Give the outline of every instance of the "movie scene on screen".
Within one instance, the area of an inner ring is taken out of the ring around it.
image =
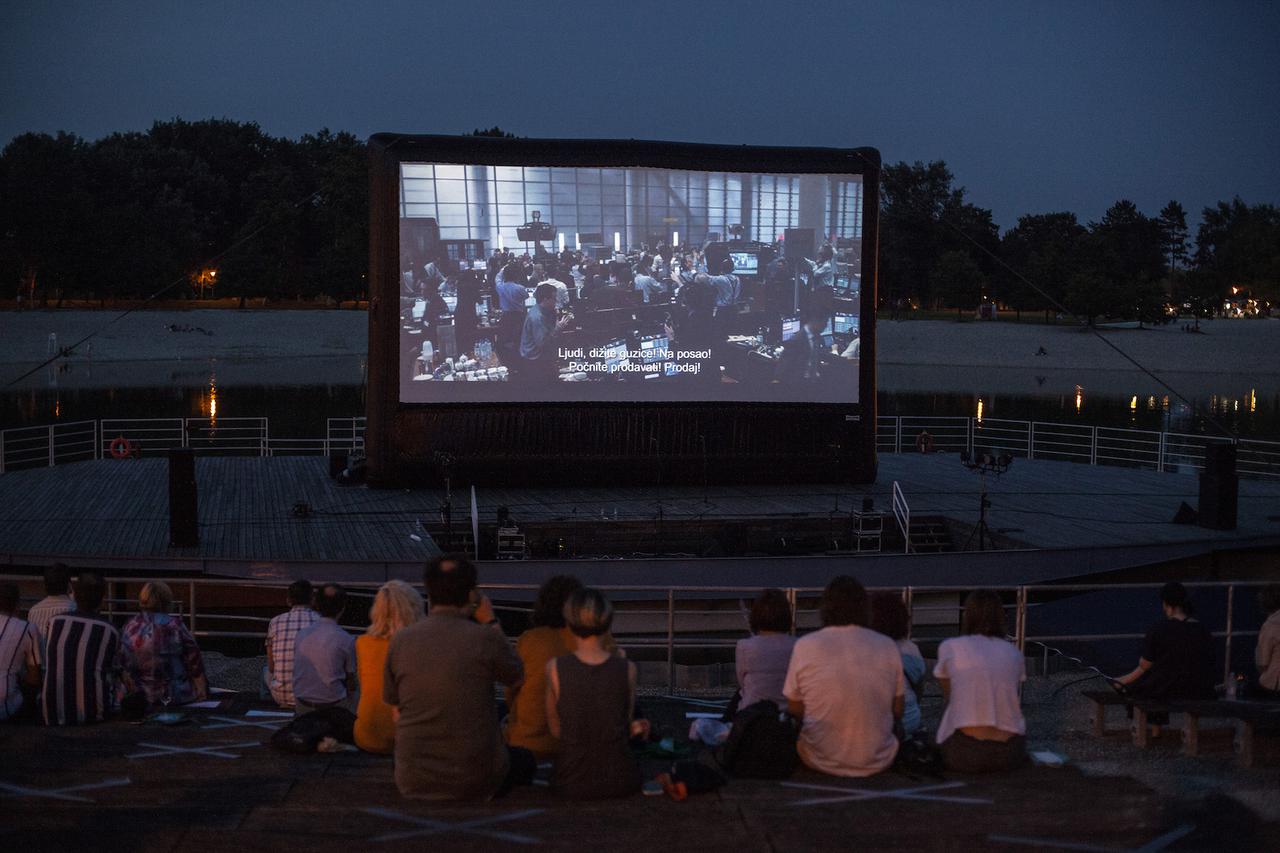
[[[402,403],[619,401],[858,402],[859,380],[863,183],[857,174],[755,174],[645,168],[604,168],[471,165],[404,162],[400,168],[400,399]]]

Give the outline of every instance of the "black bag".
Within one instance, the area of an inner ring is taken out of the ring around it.
[[[901,740],[894,764],[898,768],[904,771],[914,773],[939,774],[943,767],[943,760],[940,748],[926,732],[918,731],[908,737]]]
[[[717,764],[732,775],[747,778],[776,779],[787,778],[795,771],[800,761],[796,748],[800,728],[800,722],[782,713],[776,703],[770,700],[763,700],[740,710],[734,719],[728,738],[714,753]]]
[[[296,718],[272,735],[270,742],[273,747],[289,753],[304,754],[316,752],[320,741],[327,737],[331,737],[342,743],[354,743],[353,732],[355,717],[347,708],[331,707],[308,713]]]

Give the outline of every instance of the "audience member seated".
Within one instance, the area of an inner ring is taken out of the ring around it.
[[[383,683],[383,697],[396,719],[395,756],[395,782],[403,795],[441,800],[488,799],[506,792],[513,784],[530,784],[537,765],[531,751],[504,744],[494,702],[493,683],[515,686],[523,679],[521,660],[507,643],[488,597],[478,594],[475,566],[464,556],[450,554],[434,559],[427,567],[424,578],[429,600],[428,617],[394,634],[389,645]]]
[[[69,567],[62,563],[55,563],[44,570],[44,584],[46,595],[29,610],[27,620],[36,632],[36,650],[37,658],[43,667],[45,645],[47,644],[49,625],[54,616],[74,610],[75,606],[71,593],[71,573]]]
[[[1134,698],[1157,702],[1216,698],[1213,643],[1209,632],[1202,623],[1192,618],[1193,609],[1184,586],[1176,581],[1164,585],[1161,592],[1163,618],[1148,631],[1137,668],[1115,680]],[[1158,735],[1160,726],[1167,722],[1167,714],[1155,713],[1148,716],[1154,734]]]
[[[900,595],[888,592],[880,592],[871,597],[871,628],[895,641],[900,653],[903,667],[905,684],[903,713],[901,723],[903,737],[909,737],[919,730],[922,722],[919,701],[927,668],[922,654],[916,644],[909,639],[910,627],[910,615],[905,603]]]
[[[75,610],[55,616],[50,622],[45,653],[45,669],[41,695],[42,716],[47,725],[76,725],[103,721],[116,711],[118,679],[116,663],[120,645],[120,635],[116,628],[97,613],[106,594],[106,582],[97,572],[80,572],[74,588]]]
[[[903,715],[904,681],[900,654],[894,641],[866,627],[870,619],[867,590],[853,577],[839,576],[830,582],[821,597],[820,614],[824,628],[796,640],[784,685],[789,713],[803,722],[797,747],[801,760],[811,769],[837,776],[866,777],[882,771],[894,761],[899,742],[894,733],[895,720]]]
[[[1259,592],[1258,598],[1260,609],[1265,618],[1260,630],[1255,655],[1257,674],[1254,684],[1254,691],[1259,698],[1276,700],[1280,700],[1280,584],[1273,583],[1263,587]]]
[[[295,705],[293,686],[294,661],[297,635],[300,631],[316,622],[320,617],[311,607],[313,591],[311,583],[305,579],[294,581],[288,588],[287,601],[290,606],[289,610],[272,618],[269,623],[266,642],[266,677],[271,696],[279,707],[292,710]]]
[[[315,608],[320,618],[316,622],[297,633],[293,667],[293,690],[295,698],[295,712],[299,715],[328,708],[350,708],[350,694],[355,690],[355,640],[337,622],[345,607],[345,592],[340,585],[330,583],[320,587],[315,598]]]
[[[424,602],[418,591],[403,581],[393,580],[383,585],[377,592],[370,610],[370,628],[355,640],[355,647],[360,695],[354,728],[354,741],[360,749],[371,753],[391,754],[394,748],[395,728],[391,707],[383,701],[382,681],[390,639],[400,630],[424,618]]]
[[[144,584],[139,595],[139,613],[125,624],[122,631],[119,663],[126,692],[144,694],[149,707],[171,703],[180,705],[204,699],[208,694],[208,687],[201,653],[194,638],[181,619],[168,614],[174,598],[168,584],[157,581]]]
[[[508,691],[509,713],[506,732],[508,745],[529,749],[539,760],[553,756],[558,748],[558,741],[551,733],[547,719],[546,677],[548,663],[556,658],[573,652],[577,643],[566,625],[564,612],[566,600],[583,585],[573,576],[559,575],[551,578],[542,585],[534,602],[531,628],[520,635],[515,647],[524,667],[525,679],[517,688]]]
[[[36,633],[34,627],[16,616],[19,597],[19,591],[16,585],[4,582],[0,587],[0,668],[0,718],[0,722],[18,719],[22,711],[27,708],[28,696],[39,683],[40,672],[36,654]]]
[[[783,688],[796,638],[790,634],[792,627],[791,608],[785,593],[779,589],[766,589],[757,597],[750,610],[749,626],[753,636],[737,642],[735,652],[735,669],[739,687],[738,708],[746,708],[762,701],[772,701],[783,710],[787,704]]]
[[[633,720],[636,678],[636,665],[608,649],[602,641],[609,633],[613,615],[612,604],[595,589],[578,589],[571,594],[564,608],[565,619],[578,644],[573,653],[553,659],[546,664],[546,715],[551,735],[559,740],[559,750],[555,757],[551,786],[556,793],[571,799],[602,799],[628,796],[640,790],[640,772],[629,746],[629,738],[643,729],[643,723]]]
[[[1020,705],[1019,686],[1025,679],[1025,661],[1021,652],[1006,639],[1004,610],[999,596],[991,590],[977,590],[968,595],[964,603],[960,636],[946,640],[940,646],[934,676],[938,679],[947,704],[936,735],[945,765],[952,770],[972,773],[1000,771],[1015,768],[1026,761],[1025,722]]]

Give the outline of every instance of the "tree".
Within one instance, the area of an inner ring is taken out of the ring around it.
[[[1088,236],[1088,230],[1078,222],[1074,213],[1059,212],[1021,216],[1016,226],[1006,233],[1002,241],[1001,252],[1007,263],[1035,286],[1030,286],[1019,278],[1007,275],[1008,299],[1019,313],[1023,310],[1044,310],[1047,321],[1049,312],[1065,302],[1069,280],[1085,261],[1085,242]]]
[[[1172,200],[1161,210],[1158,221],[1159,225],[1161,250],[1170,272],[1184,268],[1186,264],[1188,231],[1185,209],[1176,200]]]
[[[993,262],[981,249],[996,252],[999,248],[999,236],[990,211],[964,202],[964,189],[953,187],[953,176],[943,161],[928,163],[900,163],[884,167],[881,184],[880,255],[880,281],[889,301],[912,296],[927,304],[935,304],[940,297],[932,288],[932,273],[942,255],[949,251],[961,251],[969,254],[981,270],[989,271]]]
[[[1202,222],[1198,228],[1196,258],[1197,268],[1206,277],[1206,283],[1217,289],[1218,305],[1229,287],[1248,290],[1256,298],[1280,302],[1280,209],[1268,204],[1249,206],[1237,197],[1229,203],[1219,202],[1216,207],[1204,209]]]
[[[962,317],[965,310],[975,310],[982,297],[987,278],[974,260],[965,252],[953,250],[945,253],[939,258],[930,275],[933,291],[946,301],[956,307],[958,319]]]
[[[1090,225],[1090,237],[1096,270],[1104,283],[1104,291],[1098,297],[1103,307],[1102,312],[1140,319],[1152,316],[1152,304],[1161,304],[1164,295],[1159,285],[1165,271],[1159,222],[1142,214],[1130,200],[1120,200],[1108,209],[1100,222]]]

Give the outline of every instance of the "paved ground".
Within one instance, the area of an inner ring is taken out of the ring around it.
[[[915,776],[891,772],[869,780],[840,780],[803,771],[786,783],[736,780],[721,790],[679,804],[660,797],[587,804],[560,802],[543,787],[521,789],[493,804],[445,805],[406,801],[395,790],[390,759],[357,753],[305,756],[282,755],[263,743],[271,733],[243,714],[250,704],[241,699],[224,710],[193,712],[189,721],[173,726],[115,723],[79,729],[0,727],[0,848],[9,851],[62,850],[367,850],[536,848],[574,850],[724,850],[909,849],[1280,850],[1280,824],[1263,822],[1243,805],[1213,788],[1191,797],[1157,791],[1125,772],[1133,751],[1119,735],[1102,747],[1114,765],[1102,776],[1071,766],[1060,769],[1036,767],[997,777]],[[684,728],[687,704],[649,699],[646,705],[663,731]],[[1176,773],[1168,748],[1161,747],[1144,759]],[[1264,787],[1276,778],[1272,769],[1237,773]],[[1205,759],[1199,771],[1222,781],[1217,758]],[[242,724],[218,728],[214,715]]]

